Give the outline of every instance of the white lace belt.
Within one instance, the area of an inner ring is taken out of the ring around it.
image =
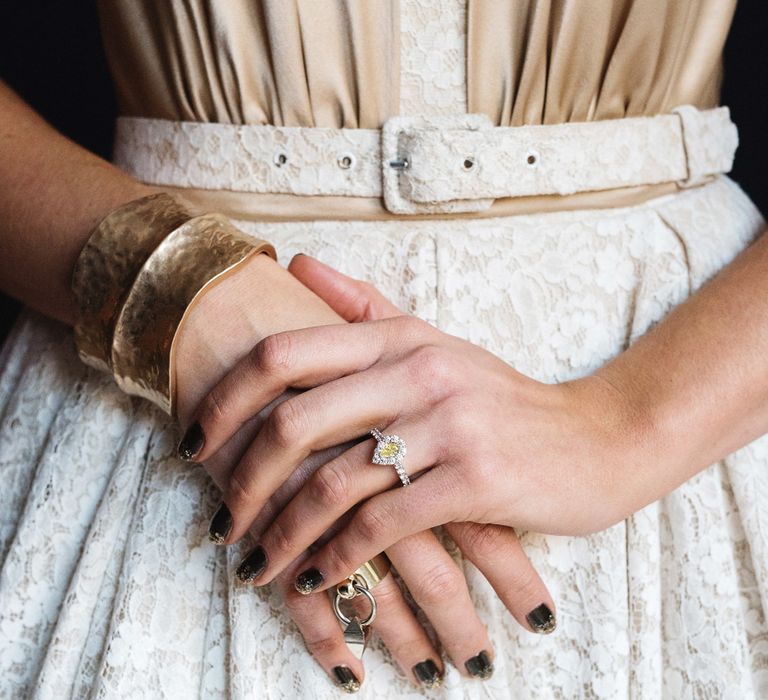
[[[537,195],[556,195],[673,182],[683,187],[696,185],[713,175],[730,171],[739,139],[726,107],[702,111],[690,106],[680,106],[667,115],[539,126],[494,127],[484,114],[447,115],[438,117],[398,116],[388,119],[380,130],[286,127],[187,122],[125,117],[118,119],[114,159],[116,164],[146,182],[159,185],[245,192],[364,197],[382,197],[387,210],[399,214],[475,212],[489,208],[495,198]]]

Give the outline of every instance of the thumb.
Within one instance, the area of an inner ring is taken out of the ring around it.
[[[401,315],[403,313],[387,299],[371,284],[348,276],[310,256],[300,253],[293,257],[287,268],[290,273],[321,298],[337,313],[349,322],[371,321]]]

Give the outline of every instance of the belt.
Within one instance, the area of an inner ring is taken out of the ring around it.
[[[484,211],[496,198],[568,194],[671,182],[687,188],[731,169],[739,137],[726,106],[704,111],[686,104],[659,116],[533,126],[494,127],[485,114],[390,117],[380,129],[343,129],[187,122],[129,117],[118,118],[114,162],[141,180],[152,184],[205,189],[277,194],[381,197],[388,211],[398,214],[433,214]]]

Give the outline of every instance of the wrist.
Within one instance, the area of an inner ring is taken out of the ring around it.
[[[582,431],[587,437],[590,453],[583,462],[589,465],[586,476],[587,496],[596,499],[603,511],[603,528],[615,524],[661,496],[655,476],[663,455],[661,431],[647,405],[637,397],[631,384],[616,376],[609,365],[588,376],[563,384],[571,396],[572,413],[578,416]]]

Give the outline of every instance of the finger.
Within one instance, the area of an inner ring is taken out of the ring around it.
[[[234,521],[227,542],[239,539],[282,483],[311,453],[365,435],[373,426],[390,424],[400,406],[409,406],[419,410],[423,401],[416,396],[409,382],[397,381],[400,376],[395,365],[385,365],[334,381],[283,402],[274,409],[251,445],[232,472],[223,498]],[[323,496],[331,498],[330,506],[340,506],[339,497],[347,509],[357,503],[339,492],[340,484],[314,481],[314,486],[324,490]],[[381,491],[378,479],[365,490],[365,497]],[[373,449],[369,440],[367,458],[358,460],[360,465],[370,464]],[[294,559],[304,546],[285,560],[286,564]],[[429,441],[420,441],[419,446],[424,449],[429,447]],[[366,469],[358,475],[358,480],[372,470]],[[425,465],[432,462],[414,462],[410,459],[408,463]],[[420,457],[425,460],[429,457],[428,451]],[[386,392],[381,387],[390,387]]]
[[[381,360],[391,360],[420,339],[426,338],[434,329],[426,323],[408,315],[397,318],[363,324],[341,324],[320,326],[277,333],[264,338],[209,392],[196,409],[190,425],[178,448],[179,457],[186,460],[203,461],[215,453],[238,429],[241,425],[290,388],[310,388],[365,369]]]
[[[403,313],[371,284],[348,276],[308,255],[300,253],[292,258],[287,269],[308,288],[320,297],[337,313],[349,322],[356,322],[374,320],[403,314]]]
[[[292,584],[291,577],[287,575],[277,580],[288,612],[296,624],[309,651],[329,676],[332,682],[342,690],[349,693],[357,692],[364,678],[364,668],[362,662],[354,656],[345,643],[342,629],[333,612],[329,599],[325,596],[315,596],[308,598],[297,593]]]
[[[489,678],[493,671],[491,643],[485,626],[479,618],[469,594],[465,577],[453,560],[431,531],[424,531],[401,540],[388,549],[387,553],[416,602],[431,622],[447,653],[456,667],[468,675],[484,679]],[[506,552],[500,551],[498,556],[504,556]]]
[[[376,600],[378,611],[372,627],[387,647],[404,674],[414,683],[430,688],[438,687],[442,681],[443,667],[440,657],[422,626],[405,600],[398,584],[390,572],[372,591]]]
[[[402,484],[393,466],[372,464],[375,442],[371,439],[356,445],[317,469],[260,537],[257,548],[268,563],[254,581],[258,585],[266,584],[311,545],[339,519],[359,503],[370,497]],[[417,441],[408,453],[404,468],[411,475],[435,463],[436,454],[428,441]],[[432,435],[432,426],[423,421],[400,426],[397,422],[387,432],[400,435],[407,441],[409,435]],[[240,531],[231,530],[230,539],[234,540]]]
[[[522,627],[539,634],[550,634],[556,627],[555,605],[547,588],[525,553],[514,530],[508,527],[492,524],[462,523],[448,523],[445,528],[462,552],[485,576],[507,608]]]
[[[449,470],[442,467],[430,470],[407,487],[388,491],[371,498],[361,506],[343,529],[308,560],[306,569],[296,577],[295,586],[301,593],[308,594],[320,590],[324,590],[347,577],[366,561],[405,537],[452,520],[467,520],[469,516],[465,512],[466,504],[458,490],[456,481]]]

